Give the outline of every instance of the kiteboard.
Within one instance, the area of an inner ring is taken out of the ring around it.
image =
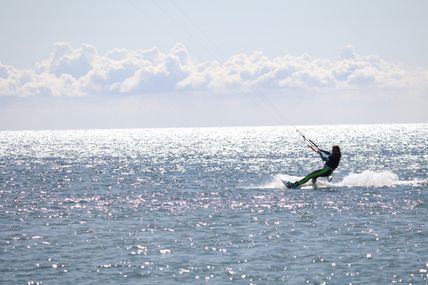
[[[289,181],[282,180],[282,183],[289,189],[299,189],[299,186],[296,186],[293,182]]]
[[[310,183],[312,184],[306,183],[302,185],[296,186],[293,182],[285,180],[281,180],[285,187],[289,189],[318,189],[320,185],[321,188],[327,188],[331,185],[327,184],[323,184],[319,185],[316,183]]]

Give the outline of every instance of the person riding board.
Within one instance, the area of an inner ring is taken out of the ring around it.
[[[315,184],[318,177],[329,177],[338,166],[341,158],[341,154],[340,147],[336,145],[333,145],[331,154],[330,152],[309,146],[312,149],[318,153],[323,161],[325,161],[324,167],[309,174],[302,179],[293,183],[289,182],[286,183],[287,188],[291,188],[295,189],[299,187],[307,182],[311,179],[313,184]]]

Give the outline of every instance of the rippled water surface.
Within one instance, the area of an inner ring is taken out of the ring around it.
[[[312,184],[297,190],[286,190],[280,180],[294,180],[321,166],[321,160],[306,147],[294,128],[281,127],[181,129],[0,132],[0,284],[303,284],[428,284],[428,231],[425,223],[428,216],[428,125],[373,125],[369,126],[334,126],[300,127],[301,131],[325,148],[338,143],[342,148],[342,161],[331,182],[321,179],[316,190]]]

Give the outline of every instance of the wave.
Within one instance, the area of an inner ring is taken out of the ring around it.
[[[367,170],[360,173],[351,173],[346,176],[339,182],[329,182],[324,178],[318,178],[316,187],[326,188],[343,187],[390,187],[407,185],[410,186],[424,186],[428,185],[428,180],[409,180],[403,181],[399,179],[399,176],[390,171],[377,171]],[[273,180],[263,185],[259,186],[259,188],[285,188],[283,181],[296,181],[302,178],[285,174],[278,174],[273,177]],[[310,181],[301,188],[313,188],[311,181]]]
[[[338,186],[355,187],[382,187],[386,186],[390,187],[396,185],[399,180],[399,176],[389,171],[382,171],[378,172],[367,170],[361,173],[352,173],[345,177],[344,177],[342,181],[338,183]]]

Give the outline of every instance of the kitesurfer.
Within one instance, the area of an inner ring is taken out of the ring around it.
[[[341,158],[341,154],[340,147],[336,145],[333,145],[331,153],[327,151],[319,149],[314,149],[320,156],[323,161],[325,161],[324,167],[309,174],[302,179],[293,183],[289,182],[285,185],[289,188],[293,188],[294,189],[299,187],[307,182],[312,178],[312,183],[315,184],[318,177],[329,177],[338,166]]]

